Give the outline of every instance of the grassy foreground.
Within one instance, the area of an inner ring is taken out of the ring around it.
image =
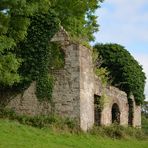
[[[148,141],[139,141],[135,139],[127,140],[115,140],[107,138],[103,138],[98,136],[94,136],[89,134],[82,134],[84,133],[78,134],[71,134],[67,132],[61,132],[59,133],[55,131],[50,130],[49,128],[41,129],[36,128],[20,124],[17,122],[1,119],[0,120],[0,148],[147,148],[148,146]]]

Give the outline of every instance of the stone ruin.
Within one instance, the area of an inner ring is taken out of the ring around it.
[[[69,37],[65,30],[61,27],[60,31],[52,38],[51,42],[57,42],[61,44],[61,48],[65,55],[65,64],[63,69],[58,70],[54,71],[54,75],[56,79],[55,84],[53,90],[52,99],[52,103],[45,101],[39,102],[36,96],[36,82],[31,83],[31,85],[22,93],[17,94],[13,95],[10,93],[0,92],[0,104],[5,104],[5,108],[13,109],[17,114],[23,114],[31,116],[40,115],[47,115],[55,114],[63,117],[67,117],[75,120],[82,130],[86,131],[91,128],[95,125],[110,125],[114,122],[124,126],[132,125],[134,127],[141,127],[141,106],[137,106],[133,96],[130,102],[128,101],[126,93],[112,86],[103,87],[99,78],[95,75],[94,70],[94,66],[92,60],[91,50],[86,47],[74,42],[70,41]],[[100,109],[99,103],[103,96],[104,100],[103,101],[103,105]]]

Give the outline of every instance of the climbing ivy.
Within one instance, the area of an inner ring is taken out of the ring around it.
[[[17,47],[17,53],[23,60],[22,65],[19,71],[20,71],[20,75],[22,76],[22,83],[24,87],[24,83],[29,83],[33,81],[36,81],[36,86],[37,84],[36,91],[37,97],[41,100],[45,99],[49,99],[50,101],[52,94],[52,89],[54,80],[52,74],[51,72],[50,74],[50,69],[54,63],[52,60],[53,60],[53,55],[56,59],[56,55],[59,56],[59,54],[55,54],[55,52],[59,52],[61,51],[57,48],[56,44],[54,49],[53,50],[54,45],[50,43],[50,41],[54,34],[58,31],[59,27],[59,21],[57,18],[55,13],[51,10],[46,13],[41,13],[37,14],[30,18],[31,22],[27,32],[28,34],[25,41],[20,43]]]

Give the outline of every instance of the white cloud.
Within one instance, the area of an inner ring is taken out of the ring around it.
[[[139,61],[142,66],[143,64],[144,72],[146,73],[147,81],[145,91],[148,100],[148,65],[147,67],[148,61],[148,8],[148,0],[105,0],[103,5],[102,3],[102,8],[97,10],[96,14],[100,17],[98,17],[98,22],[100,25],[100,31],[96,34],[96,38],[97,42],[109,42],[118,43],[124,45],[127,49],[132,48],[130,51],[131,51],[135,58]],[[143,49],[143,54],[141,49]]]
[[[140,41],[147,42],[148,40],[148,14],[148,9],[146,12],[145,8],[146,9],[145,7],[148,7],[148,0],[106,0],[102,6],[103,7],[96,12],[97,13],[99,17],[98,20],[99,24],[101,24],[99,34],[97,36],[98,40],[104,41],[108,40],[114,42],[114,40],[117,42],[124,44],[128,43],[129,41],[134,42],[135,40]]]

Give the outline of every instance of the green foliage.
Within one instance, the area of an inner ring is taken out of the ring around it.
[[[26,80],[29,81],[37,81],[37,95],[41,101],[41,99],[51,99],[52,95],[53,79],[52,75],[49,75],[50,69],[52,65],[56,63],[51,60],[54,60],[52,56],[56,57],[54,59],[58,58],[59,54],[56,54],[60,52],[56,46],[56,44],[54,49],[53,50],[53,46],[49,41],[58,30],[59,28],[59,20],[58,20],[54,11],[51,10],[45,13],[41,13],[37,14],[32,17],[31,18],[31,23],[28,29],[27,36],[25,41],[20,43],[17,47],[17,53],[23,60],[22,67],[21,65],[20,72],[23,78],[23,84]]]
[[[21,60],[16,59],[15,55],[11,53],[8,53],[8,54],[1,57],[0,60],[0,83],[3,87],[4,86],[7,84],[12,85],[15,83],[13,82],[18,82],[20,81],[20,77],[16,72],[18,68],[20,65]]]
[[[143,115],[142,116],[142,128],[144,132],[148,135],[148,117],[147,117]]]
[[[61,24],[70,34],[73,38],[78,38],[83,41],[90,41],[94,40],[94,32],[98,31],[97,17],[96,16],[94,13],[95,11],[99,6],[101,1],[103,0],[82,0],[84,1],[78,0],[72,0],[74,1],[66,0],[68,1],[62,0],[51,0],[51,7],[56,11],[61,22]]]
[[[41,79],[39,76],[39,78],[36,85],[36,91],[37,89],[36,94],[39,100],[40,98],[41,102],[42,100],[47,98],[51,101],[52,96],[52,92],[54,83],[54,79],[52,75],[48,74],[50,75],[41,76]]]
[[[60,22],[55,14],[54,10],[50,9],[50,4],[48,0],[20,0],[12,1],[4,0],[0,2],[0,9],[5,11],[0,11],[0,17],[2,20],[0,26],[0,54],[1,58],[0,63],[0,85],[5,86],[9,86],[20,82],[19,87],[29,83],[35,80],[37,81],[37,95],[40,99],[51,98],[53,83],[53,77],[51,73],[49,76],[49,72],[52,67],[56,68],[60,68],[64,65],[63,58],[59,46],[48,43],[52,37],[58,30]]]
[[[0,108],[0,119],[6,119],[13,120],[17,121],[22,124],[31,126],[39,128],[54,128],[58,130],[58,131],[63,130],[65,131],[67,127],[68,128],[68,132],[77,133],[82,133],[80,129],[77,125],[77,123],[74,119],[66,118],[61,117],[53,115],[49,116],[42,115],[34,116],[17,115],[15,112],[9,109]],[[120,126],[116,124],[112,124],[111,126],[95,126],[87,132],[90,134],[94,136],[109,137],[113,139],[130,139],[135,138],[133,139],[143,140],[148,138],[148,134],[145,127],[144,131],[143,129],[142,129],[130,127],[126,127]],[[147,123],[145,117],[142,123]],[[145,124],[144,124],[145,126],[147,125]]]
[[[62,46],[57,43],[50,43],[50,50],[49,63],[49,67],[50,71],[55,70],[62,68],[63,68],[65,63],[64,64],[65,55],[64,51],[62,51],[61,47]]]
[[[89,131],[91,134],[95,135],[99,135],[105,137],[110,137],[114,139],[132,139],[130,138],[140,139],[142,140],[147,139],[148,134],[147,136],[144,131],[138,128],[128,127],[126,127],[120,126],[116,124],[112,124],[111,126],[94,126],[94,128]]]
[[[101,81],[103,86],[106,86],[107,85],[109,73],[106,68],[102,67],[101,66],[103,62],[102,58],[99,54],[95,48],[94,48],[92,52],[92,58],[94,66],[94,71],[97,77],[98,76],[99,77]]]
[[[93,34],[95,32],[99,29],[96,21],[96,17],[94,13],[99,6],[102,0],[86,0],[82,1],[78,0],[71,1],[59,0],[0,0],[0,19],[2,20],[0,23],[0,63],[0,85],[9,86],[16,85],[20,85],[24,86],[26,82],[29,83],[33,81],[37,81],[37,94],[39,98],[46,98],[51,99],[51,96],[53,84],[53,80],[51,71],[54,69],[58,69],[64,66],[64,54],[61,50],[59,46],[54,44],[48,43],[52,37],[58,30],[60,24],[70,33],[73,38],[77,37],[87,42],[94,39]]]
[[[14,48],[19,42],[24,40],[27,34],[27,30],[30,23],[30,21],[29,17],[31,16],[37,11],[36,6],[36,2],[32,0],[1,0],[0,3],[0,51],[0,77],[0,86],[4,87],[5,86],[11,86],[16,83],[18,83],[21,79],[21,78],[18,73],[18,68],[20,67],[21,63],[20,57],[16,56],[16,52]]]
[[[116,44],[104,44],[106,45],[100,44],[96,44],[95,47],[103,59],[103,64],[100,66],[105,67],[106,67],[109,72],[111,79],[111,84],[115,86],[126,92],[128,95],[129,97],[132,93],[134,95],[136,103],[139,104],[143,102],[144,98],[144,92],[145,80],[146,78],[142,68],[139,64],[132,56],[123,46]]]
[[[15,120],[22,124],[33,126],[39,128],[41,128],[50,127],[54,125],[56,127],[62,129],[67,127],[68,128],[72,130],[78,128],[76,125],[76,122],[73,120],[68,118],[64,118],[52,115],[50,116],[41,115],[37,116],[31,116],[33,117],[24,115],[18,115],[13,111],[9,109],[0,108],[0,118],[6,118],[11,120]]]
[[[86,133],[78,133],[80,134],[75,133],[71,133],[65,129],[63,130],[54,129],[52,130],[48,128],[39,129],[33,127],[20,124],[18,122],[1,119],[0,120],[0,144],[1,148],[16,148],[20,147],[25,148],[33,148],[31,147],[40,148],[93,148],[122,148],[147,148],[148,142],[147,140],[139,140],[132,138],[130,140],[126,140],[122,139],[121,140],[113,139],[106,137],[99,136],[93,135]]]
[[[108,81],[108,77],[109,73],[106,68],[100,67],[101,68],[96,68],[95,70],[95,74],[100,78],[103,85],[106,86]]]

